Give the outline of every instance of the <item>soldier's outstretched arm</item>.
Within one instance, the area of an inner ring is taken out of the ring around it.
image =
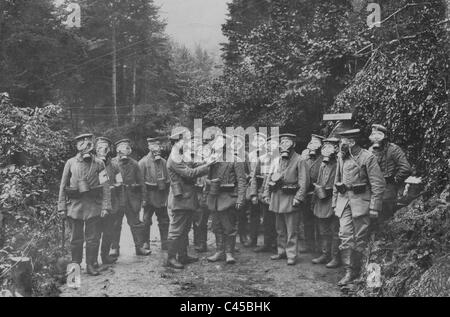
[[[111,190],[109,182],[105,182],[107,183],[103,184],[103,193],[102,206],[102,210],[110,211],[112,210],[111,195]],[[106,173],[106,167],[104,163],[101,160],[100,171],[105,171]]]
[[[70,180],[69,179],[70,170],[71,166],[71,162],[70,160],[66,162],[63,172],[60,185],[58,200],[58,212],[63,212],[67,211],[66,200],[66,196],[65,189]]]
[[[207,174],[208,174],[209,168],[210,164],[209,166],[208,164],[200,166],[196,168],[191,168],[187,166],[187,165],[183,163],[178,163],[173,161],[170,165],[173,171],[185,178],[191,178],[191,179],[203,176]]]
[[[333,209],[336,208],[337,202],[338,192],[336,187],[335,184],[341,181],[341,173],[340,175],[341,169],[342,160],[339,156],[337,159],[335,178],[333,184],[333,188],[332,207]]]
[[[382,207],[383,195],[385,190],[386,184],[385,180],[378,163],[376,158],[374,155],[370,155],[370,156],[367,160],[366,165],[368,176],[371,188],[371,195],[370,210],[381,211]]]
[[[146,190],[144,174],[138,163],[137,163],[135,167],[135,171],[136,183],[140,185],[142,198],[142,201],[145,205],[146,201]]]

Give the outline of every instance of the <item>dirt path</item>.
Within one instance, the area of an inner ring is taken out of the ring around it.
[[[116,265],[103,268],[100,277],[90,277],[82,273],[82,285],[80,289],[76,290],[63,286],[61,289],[63,297],[99,297],[109,296],[152,297],[188,296],[209,297],[223,296],[230,297],[261,296],[342,296],[336,285],[341,272],[337,270],[328,270],[321,266],[315,266],[310,263],[311,255],[300,256],[299,263],[293,267],[288,267],[285,261],[271,261],[268,254],[256,254],[249,250],[245,249],[238,243],[240,251],[236,256],[238,261],[236,265],[214,264],[208,263],[205,258],[214,251],[214,240],[211,233],[209,237],[209,252],[204,255],[200,255],[201,261],[191,265],[181,272],[163,266],[165,254],[159,250],[158,231],[156,224],[152,228],[152,255],[148,257],[135,257],[134,248],[128,226],[124,223],[121,245],[121,257]]]

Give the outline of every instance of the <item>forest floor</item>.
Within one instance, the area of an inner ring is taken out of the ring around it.
[[[61,287],[61,297],[170,297],[174,296],[191,297],[305,297],[334,297],[341,296],[339,289],[336,285],[342,273],[342,269],[332,270],[311,264],[312,255],[300,255],[298,263],[295,267],[285,265],[287,261],[270,261],[270,254],[257,254],[237,244],[239,251],[236,255],[237,261],[236,265],[226,265],[225,263],[213,264],[207,262],[205,258],[214,252],[214,236],[209,232],[208,246],[209,252],[205,254],[199,254],[200,262],[189,265],[185,270],[179,271],[163,266],[166,253],[160,250],[159,234],[155,220],[152,228],[151,257],[138,257],[134,255],[134,247],[128,225],[124,222],[121,244],[121,255],[116,265],[102,267],[100,276],[96,277],[87,276],[82,270],[81,281],[81,289],[72,289],[66,286]],[[190,250],[191,255],[196,251]]]

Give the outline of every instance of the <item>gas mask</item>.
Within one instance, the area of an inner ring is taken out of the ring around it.
[[[280,142],[280,154],[282,158],[289,158],[292,151],[295,145],[294,141],[292,139],[288,138],[282,138]]]
[[[322,147],[321,152],[321,153],[323,157],[323,162],[327,164],[328,163],[335,157],[337,151],[337,147],[333,144],[327,143]]]
[[[92,139],[88,138],[80,140],[76,143],[77,149],[80,154],[85,161],[90,161],[92,158],[92,153],[94,149],[94,143]]]
[[[310,142],[307,147],[307,148],[309,151],[309,156],[311,157],[316,157],[319,151],[322,146],[322,142],[318,139],[316,138],[312,138]]]
[[[377,130],[373,130],[372,133],[369,138],[373,145],[373,149],[375,150],[379,150],[382,146],[386,136],[385,135],[382,131]]]
[[[149,143],[148,146],[148,148],[150,152],[156,160],[160,160],[162,158],[161,155],[162,150],[160,144],[158,143]]]
[[[109,143],[108,142],[100,141],[96,143],[96,151],[97,157],[104,161],[106,161],[111,153],[111,148]]]
[[[118,156],[121,161],[125,161],[128,160],[130,155],[131,155],[132,151],[130,144],[126,143],[122,143],[117,146],[117,152]]]
[[[344,157],[346,157],[351,154],[351,149],[356,145],[356,141],[354,139],[350,139],[342,138],[341,140],[340,147],[340,151]]]
[[[259,135],[253,139],[251,144],[253,148],[257,150],[259,152],[265,151],[267,147],[266,138],[263,136]]]

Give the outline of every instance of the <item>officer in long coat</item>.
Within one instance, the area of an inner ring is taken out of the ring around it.
[[[144,241],[145,239],[144,248],[150,250],[150,230],[152,223],[152,218],[155,213],[157,217],[161,243],[161,250],[167,250],[167,241],[169,225],[169,218],[167,209],[167,205],[170,183],[167,168],[167,161],[161,156],[162,146],[161,142],[165,139],[161,137],[147,139],[149,151],[148,155],[144,157],[138,162],[145,182],[147,196],[146,199],[147,204],[144,208]]]
[[[339,147],[339,138],[330,138],[324,140],[324,144],[321,151],[323,159],[318,174],[317,181],[313,184],[315,188],[313,200],[314,210],[314,214],[317,220],[321,243],[321,255],[311,261],[314,264],[326,264],[326,268],[337,268],[340,264],[339,241],[339,218],[335,216],[332,206],[332,201],[337,162],[336,157]]]
[[[287,265],[296,265],[298,249],[298,231],[301,206],[305,201],[310,179],[308,173],[308,167],[305,160],[302,160],[299,154],[295,152],[295,140],[296,136],[292,134],[282,134],[279,139],[280,151],[280,157],[273,164],[265,186],[264,196],[267,203],[269,203],[269,210],[273,211],[276,215],[276,226],[278,237],[278,254],[270,258],[273,260],[287,259]]]
[[[104,163],[93,155],[94,147],[94,138],[92,134],[84,134],[75,138],[78,154],[66,162],[61,180],[58,202],[58,211],[65,214],[68,218],[71,229],[71,246],[72,262],[81,264],[83,256],[83,245],[86,241],[86,270],[89,275],[98,275],[99,273],[94,266],[96,259],[98,246],[100,237],[99,232],[99,224],[101,216],[107,215],[111,209],[109,187],[101,185],[101,179],[105,177],[105,167]]]
[[[276,157],[275,152],[278,151],[278,144],[276,151],[270,151],[267,142],[267,136],[258,132],[252,141],[257,153],[249,155],[251,166],[251,177],[249,190],[251,198],[252,212],[250,219],[250,232],[257,238],[258,229],[260,222],[261,212],[263,217],[263,234],[264,240],[263,245],[258,246],[253,250],[256,252],[271,252],[276,250],[276,229],[275,224],[276,220],[275,213],[269,210],[269,206],[264,200],[264,188],[270,169],[271,164]]]
[[[397,195],[401,185],[411,174],[411,167],[402,149],[396,144],[389,142],[388,135],[388,129],[381,125],[375,123],[372,127],[372,132],[370,139],[373,145],[370,149],[372,153],[376,156],[380,167],[386,181],[386,188],[383,197],[383,206],[380,214],[379,221],[382,222],[391,218],[394,214],[397,201]]]
[[[339,235],[341,240],[340,248],[342,261],[345,268],[345,275],[339,282],[340,286],[348,284],[358,277],[360,272],[363,253],[366,247],[368,238],[368,230],[371,217],[377,217],[382,208],[382,199],[386,184],[382,173],[377,161],[376,157],[367,150],[361,148],[359,144],[361,131],[358,129],[352,129],[340,133],[341,139],[341,152],[337,163],[335,183],[332,206],[340,222],[340,231]]]
[[[317,180],[319,173],[319,171],[322,161],[321,149],[324,138],[325,137],[313,134],[307,148],[308,152],[306,161],[309,177],[309,182],[310,186],[307,193],[306,200],[302,207],[301,222],[302,233],[300,236],[300,253],[315,252],[318,246],[317,231],[317,225],[313,210],[314,208],[313,197],[314,189],[313,185]]]
[[[168,208],[170,211],[170,220],[168,240],[168,251],[167,266],[178,269],[183,269],[185,264],[193,263],[199,259],[189,256],[187,248],[188,244],[188,234],[190,230],[195,212],[199,207],[198,197],[196,192],[195,185],[197,178],[207,174],[212,161],[200,166],[194,168],[190,158],[190,153],[183,153],[184,149],[188,149],[191,140],[185,140],[182,133],[176,133],[169,138],[172,144],[171,153],[167,162],[167,167],[171,184],[168,200]]]
[[[139,213],[142,207],[146,207],[146,189],[143,175],[139,167],[138,162],[130,157],[132,152],[130,139],[123,139],[115,143],[117,156],[112,159],[112,165],[114,176],[114,188],[112,191],[113,196],[119,198],[116,200],[117,206],[113,205],[113,209],[117,210],[116,215],[114,234],[111,255],[116,257],[119,256],[120,244],[120,239],[123,219],[125,215],[128,223],[130,227],[135,246],[136,255],[141,256],[147,256],[152,252],[144,248],[145,239],[144,234],[144,225],[139,219]]]
[[[112,207],[110,212],[101,218],[99,229],[100,229],[101,245],[100,249],[102,262],[104,265],[113,264],[118,260],[116,258],[109,256],[114,231],[114,227],[116,216],[116,211]],[[114,176],[111,163],[113,142],[109,139],[104,137],[100,137],[96,139],[95,149],[96,157],[102,161],[105,165],[106,175],[103,175],[104,179],[102,181],[103,184],[111,189],[113,184],[111,181]],[[116,205],[116,199],[118,198],[111,196],[111,206]],[[99,266],[97,261],[99,248],[97,248],[95,266],[97,269]]]
[[[208,261],[215,262],[225,260],[227,264],[233,264],[236,262],[234,255],[237,231],[237,221],[239,212],[243,212],[242,208],[244,203],[246,188],[245,162],[239,160],[233,155],[233,161],[226,161],[218,162],[212,166],[209,172],[207,182],[207,204],[208,208],[212,213],[212,230],[215,235],[217,249],[215,254],[207,259]],[[226,146],[226,136],[222,135],[217,135],[214,142],[214,148],[217,150]],[[234,147],[226,151],[233,151]]]

